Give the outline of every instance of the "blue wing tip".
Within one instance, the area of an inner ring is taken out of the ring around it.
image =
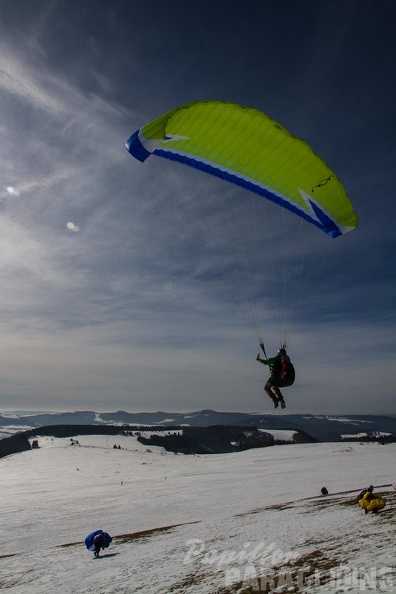
[[[140,130],[138,130],[131,135],[125,144],[126,150],[135,158],[141,162],[143,162],[149,157],[151,153],[144,147],[139,137]]]

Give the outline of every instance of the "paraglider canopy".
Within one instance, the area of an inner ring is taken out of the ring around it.
[[[104,541],[103,548],[108,548],[110,544],[112,541],[112,537],[107,533],[102,530],[96,530],[88,535],[85,539],[85,545],[87,549],[92,551],[95,550],[94,540],[97,535],[102,534],[104,535]]]
[[[139,129],[127,140],[126,147],[129,153],[141,162],[145,161],[151,154],[179,162],[226,180],[264,197],[293,212],[318,227],[333,238],[356,228],[357,217],[342,185],[334,173],[319,156],[314,153],[308,144],[292,135],[280,124],[258,110],[227,102],[217,101],[200,101],[175,108]]]
[[[175,108],[143,126],[131,135],[126,144],[127,151],[140,162],[147,161],[160,177],[162,196],[165,205],[172,198],[180,215],[192,229],[206,253],[205,265],[209,264],[222,281],[260,344],[265,342],[260,319],[263,301],[267,300],[266,317],[272,314],[282,345],[288,344],[291,329],[295,323],[297,310],[303,300],[303,293],[307,286],[308,259],[315,256],[316,250],[310,248],[306,222],[310,223],[333,239],[354,229],[358,222],[353,206],[337,176],[306,142],[292,135],[280,124],[261,111],[229,102],[208,100],[186,104]],[[194,176],[193,169],[228,183],[207,183],[210,176]]]

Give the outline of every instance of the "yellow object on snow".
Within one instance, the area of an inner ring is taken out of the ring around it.
[[[359,500],[359,506],[367,511],[373,511],[382,509],[385,507],[386,503],[385,499],[379,495],[375,494],[375,496],[371,491],[367,491],[363,497],[363,498]]]

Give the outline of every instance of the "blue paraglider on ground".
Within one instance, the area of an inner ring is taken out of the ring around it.
[[[104,532],[101,530],[96,530],[88,535],[85,539],[85,545],[88,550],[93,551],[95,550],[94,540],[95,536],[102,533],[103,532],[105,539],[105,543],[103,548],[108,548],[111,542],[112,542],[112,538],[108,533]]]

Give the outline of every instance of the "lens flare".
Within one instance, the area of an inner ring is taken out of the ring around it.
[[[20,192],[17,190],[12,186],[7,186],[6,189],[6,193],[7,191],[8,195],[17,197],[20,196]]]

